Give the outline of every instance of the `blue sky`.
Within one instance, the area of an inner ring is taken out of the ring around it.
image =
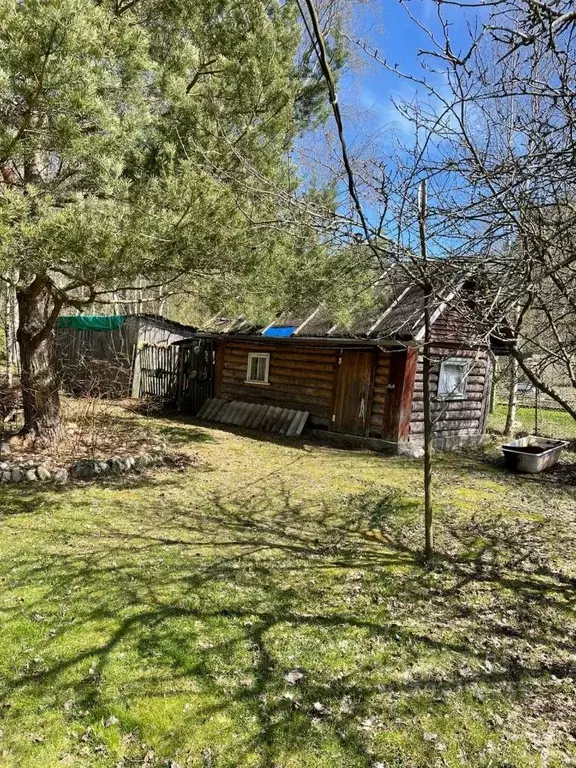
[[[403,134],[411,129],[406,122],[396,111],[392,101],[413,99],[419,87],[414,83],[403,80],[357,49],[361,62],[361,68],[354,66],[342,77],[339,88],[341,102],[347,117],[348,141],[353,142],[361,139],[362,133],[368,130],[380,129],[381,139],[386,144],[391,132]],[[411,18],[398,0],[372,0],[364,3],[356,3],[355,8],[353,37],[361,39],[391,65],[397,65],[402,72],[419,77],[426,74],[427,79],[442,87],[443,76],[432,72],[424,73],[418,54],[419,50],[432,48],[432,42]],[[439,32],[435,0],[408,0],[407,5],[411,14],[425,26]],[[465,49],[468,38],[466,23],[472,19],[460,9],[452,9],[450,35],[453,43]]]
[[[395,110],[394,101],[411,101],[419,91],[418,85],[407,81],[388,70],[355,44],[351,42],[352,58],[338,84],[338,93],[350,151],[356,156],[375,156],[390,150],[395,139],[409,142],[413,129],[407,120]],[[370,51],[376,51],[378,56],[407,74],[418,77],[425,76],[441,88],[446,84],[443,75],[423,71],[419,50],[432,48],[432,44],[427,36],[409,16],[399,0],[352,0],[354,17],[346,26],[352,41],[361,40]],[[328,143],[334,145],[334,123],[331,117],[329,124],[313,136],[307,136],[304,143],[311,164],[324,161]],[[410,13],[425,26],[438,31],[435,0],[406,0]],[[450,33],[457,46],[465,47],[467,41],[466,18],[461,9],[453,9],[453,23]],[[332,167],[338,158],[333,150],[331,157]],[[425,97],[424,90],[420,88],[420,97]]]
[[[344,122],[348,148],[354,159],[385,159],[398,142],[410,147],[414,139],[413,125],[395,110],[394,101],[412,101],[416,96],[425,101],[429,99],[424,89],[388,70],[356,45],[352,44],[353,57],[338,85],[339,100]],[[354,0],[354,15],[349,32],[351,40],[361,40],[370,51],[377,51],[378,57],[407,74],[419,78],[424,76],[440,90],[446,87],[446,77],[441,71],[444,64],[434,62],[435,71],[424,71],[419,51],[433,48],[433,43],[428,36],[409,15],[409,13],[441,39],[436,3],[432,0],[407,0],[408,13],[399,0]],[[324,127],[307,142],[304,151],[308,153],[309,167],[319,167],[318,178],[322,178],[322,164],[326,163],[332,171],[337,167],[341,173],[341,152],[335,137],[334,121],[331,115],[328,126]],[[469,42],[468,24],[479,18],[476,12],[465,13],[462,9],[452,8],[451,13],[450,39],[456,51],[467,50]],[[378,221],[377,211],[369,200],[363,199],[363,210],[374,225]],[[348,207],[349,199],[346,184],[342,183],[339,187],[343,209]]]

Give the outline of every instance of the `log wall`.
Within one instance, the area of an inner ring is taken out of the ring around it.
[[[235,340],[218,341],[216,371],[216,397],[261,403],[311,412],[309,422],[313,427],[329,429],[331,424],[339,350],[334,348],[313,347],[264,343]],[[246,384],[248,356],[250,352],[270,353],[269,385],[259,384]]]
[[[388,386],[390,379],[390,352],[379,350],[378,355],[375,372],[372,403],[369,428],[369,437],[382,438],[386,413],[389,406],[389,394]]]
[[[309,426],[331,430],[340,352],[339,348],[301,346],[270,342],[262,343],[233,339],[217,341],[215,397],[310,411]],[[433,416],[437,419],[434,429],[434,437],[444,438],[482,434],[485,430],[490,373],[490,363],[487,351],[483,349],[463,349],[454,345],[437,343],[432,349],[431,387]],[[375,368],[373,394],[366,436],[391,441],[421,441],[423,437],[423,383],[422,358],[415,347],[401,350],[379,350]],[[474,367],[467,380],[466,397],[461,400],[437,400],[438,378],[441,360],[453,357],[475,359]],[[270,352],[269,384],[246,384],[247,361],[249,352]]]
[[[433,429],[433,438],[449,438],[460,436],[482,435],[485,431],[488,410],[487,406],[490,389],[491,363],[487,351],[483,349],[464,349],[449,345],[435,344],[431,350],[431,383],[432,417],[435,422]],[[437,396],[438,381],[441,362],[448,358],[462,358],[474,360],[474,365],[466,381],[466,393],[463,399],[439,400]],[[410,441],[422,441],[424,433],[423,372],[423,360],[420,354],[416,371],[410,428]]]

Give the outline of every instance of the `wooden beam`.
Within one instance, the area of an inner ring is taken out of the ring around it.
[[[407,441],[409,437],[415,377],[417,368],[419,349],[414,346],[410,346],[403,350],[391,352],[390,357],[390,370],[387,402],[384,409],[383,430],[383,439],[395,442]]]
[[[293,334],[293,336],[297,336],[304,327],[318,314],[321,309],[320,305],[316,310],[303,321],[296,329]]]
[[[366,336],[371,336],[386,317],[400,302],[412,287],[413,286],[409,286],[395,299],[379,317],[369,330]]]
[[[223,340],[215,340],[215,358],[214,381],[214,397],[219,398],[221,393],[224,362],[224,358],[226,351],[226,346]]]

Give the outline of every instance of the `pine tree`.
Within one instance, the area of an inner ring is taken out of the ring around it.
[[[300,31],[294,3],[275,0],[198,0],[180,3],[159,0],[0,0],[0,273],[18,274],[17,294],[20,322],[18,329],[26,432],[47,442],[57,438],[60,414],[53,348],[54,326],[64,306],[91,306],[100,292],[132,287],[140,274],[152,285],[183,277],[193,280],[239,275],[251,270],[267,248],[272,255],[277,244],[273,233],[249,226],[254,216],[272,204],[259,193],[261,178],[288,189],[294,184],[285,159],[292,142],[306,124],[318,118],[320,78],[298,58]]]

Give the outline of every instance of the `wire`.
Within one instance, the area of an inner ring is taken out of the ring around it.
[[[343,122],[338,100],[334,79],[329,65],[326,45],[315,6],[313,0],[304,0],[310,16],[314,34],[311,31],[300,1],[297,1],[298,6],[315,52],[328,88],[329,97],[336,123],[343,162],[347,177],[349,193],[360,221],[368,245],[380,263],[380,252],[374,245],[360,201],[356,186],[345,139]]]

